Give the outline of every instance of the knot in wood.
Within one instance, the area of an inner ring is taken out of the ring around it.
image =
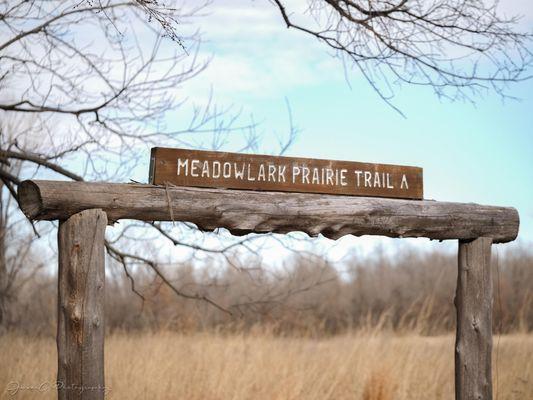
[[[82,313],[79,305],[74,305],[74,307],[72,307],[70,315],[70,318],[73,323],[78,324],[80,323],[82,317]]]

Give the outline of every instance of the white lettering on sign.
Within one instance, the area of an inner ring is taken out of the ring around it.
[[[245,164],[243,162],[242,167],[239,171],[237,163],[234,163],[235,174],[235,178],[238,179],[244,179]]]
[[[290,170],[292,183],[312,185],[349,186],[347,174],[351,171],[344,169],[325,167],[310,167],[305,165],[295,164],[289,169],[287,165],[278,165],[271,163],[262,163],[255,167],[249,163],[227,162],[205,160],[201,161],[197,159],[177,158],[177,176],[223,179],[235,179],[252,182],[264,182],[283,183],[287,182],[287,171]],[[354,170],[355,179],[352,184],[359,188],[372,188],[395,189],[395,182],[399,184],[400,189],[407,190],[409,186],[407,177],[404,173],[400,178],[384,172],[363,170]]]
[[[387,180],[386,178],[387,182],[387,188],[390,189],[394,189],[394,186],[391,184],[390,179],[390,174],[388,173],[386,174]]]
[[[205,160],[203,164],[201,176],[209,178],[209,163],[206,161]]]
[[[298,157],[278,157],[265,155],[242,154],[223,152],[176,149],[156,147],[151,150],[149,183],[156,185],[170,184],[181,186],[224,189],[257,190],[343,195],[370,196],[421,200],[423,196],[423,169],[417,167],[349,161],[304,158]]]
[[[187,176],[188,174],[188,166],[189,160],[187,159],[182,161],[179,157],[178,159],[177,166],[177,175],[181,175],[181,168],[184,168],[185,172],[184,175]]]
[[[393,185],[394,180],[390,173],[366,171],[360,170],[355,170],[355,184],[358,188],[362,186],[372,188],[380,188],[393,189],[395,188],[394,183]],[[407,189],[409,188],[406,175],[402,174],[401,187]]]
[[[369,171],[364,171],[365,181],[365,187],[372,187],[371,182],[372,177],[372,173]]]
[[[356,175],[356,183],[357,187],[360,187],[361,181],[361,176],[363,173],[364,172],[360,170],[356,170],[354,171]]]
[[[278,168],[278,182],[282,182],[280,181],[286,182],[285,178],[285,174],[286,166],[283,166]]]
[[[191,165],[191,176],[196,177],[198,177],[197,169],[200,162],[201,161],[194,159],[196,160],[192,160]]]
[[[406,176],[407,175],[403,174],[402,177],[400,188],[403,189],[409,189],[409,188]]]

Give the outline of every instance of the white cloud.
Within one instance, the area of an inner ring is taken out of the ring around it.
[[[250,100],[269,97],[282,98],[290,91],[298,87],[324,83],[334,79],[343,80],[342,71],[337,60],[333,60],[326,52],[324,46],[306,35],[294,30],[287,30],[278,9],[267,1],[236,0],[236,1],[217,1],[205,11],[209,14],[199,20],[205,43],[203,48],[204,58],[208,58],[208,52],[212,52],[213,57],[209,66],[199,79],[186,85],[185,89],[189,96],[198,100],[207,96],[212,86],[218,97],[230,98],[245,95]],[[299,0],[290,4],[303,10],[307,5],[307,0]]]
[[[230,93],[241,94],[246,93],[254,97],[262,97],[282,94],[296,86],[310,85],[324,82],[324,70],[331,67],[329,60],[322,60],[296,53],[288,49],[284,49],[273,54],[264,55],[259,58],[252,57],[234,52],[227,52],[222,55],[215,56],[206,71],[201,75],[201,79],[196,80],[186,87],[194,90],[206,87],[208,83],[212,84],[217,93],[232,94]]]

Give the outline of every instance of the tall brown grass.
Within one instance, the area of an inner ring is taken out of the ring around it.
[[[283,272],[271,277],[256,260],[248,262],[249,270],[241,271],[228,267],[213,279],[190,265],[177,266],[166,271],[183,290],[207,295],[232,310],[232,317],[204,303],[189,301],[178,297],[152,276],[137,271],[137,287],[146,297],[144,304],[132,292],[128,282],[110,272],[106,290],[106,382],[109,399],[273,400],[290,399],[321,400],[404,400],[453,399],[453,382],[455,313],[453,303],[456,275],[456,256],[438,252],[419,254],[404,252],[393,258],[351,258],[341,265],[332,265],[322,259],[295,256]],[[15,303],[10,329],[0,334],[0,397],[7,399],[55,399],[56,351],[55,347],[56,281],[52,274],[27,282]],[[494,348],[494,400],[533,400],[533,254],[527,249],[515,250],[494,259]]]
[[[127,334],[111,334],[106,341],[106,385],[109,399],[260,400],[282,400],[294,399],[317,400],[406,400],[453,399],[453,336],[424,337],[414,334],[389,334],[382,332],[355,333],[320,339],[276,336],[264,331],[255,331],[244,334],[199,333],[186,335],[170,332]],[[55,379],[56,363],[55,343],[52,338],[38,338],[9,334],[0,337],[0,395],[2,399],[55,399],[55,393],[52,386]],[[533,335],[504,335],[493,350],[499,353],[494,369],[494,398],[498,400],[533,400]]]

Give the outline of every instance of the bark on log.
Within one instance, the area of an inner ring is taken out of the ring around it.
[[[469,242],[460,241],[459,246],[457,288],[455,302],[457,314],[457,324],[455,354],[455,384],[456,400],[492,400],[492,383],[491,368],[492,346],[492,289],[491,266],[491,238],[479,238]]]
[[[102,210],[90,209],[73,215],[67,220],[60,223],[58,234],[59,264],[58,291],[58,325],[57,338],[58,360],[58,399],[63,400],[96,400],[104,399],[104,320],[104,235],[107,224],[106,214]]]
[[[30,219],[44,220],[65,219],[76,213],[86,209],[99,208],[106,212],[110,221],[122,219],[135,219],[149,221],[171,220],[192,222],[205,231],[223,227],[235,234],[302,231],[312,235],[322,234],[327,237],[335,239],[348,234],[357,235],[380,235],[392,237],[424,237],[441,240],[448,239],[473,239],[479,237],[491,237],[495,243],[513,241],[518,234],[519,220],[517,211],[513,208],[430,201],[421,201],[300,193],[289,193],[181,187],[167,187],[147,185],[51,181],[25,181],[20,185],[19,198],[22,209]]]

